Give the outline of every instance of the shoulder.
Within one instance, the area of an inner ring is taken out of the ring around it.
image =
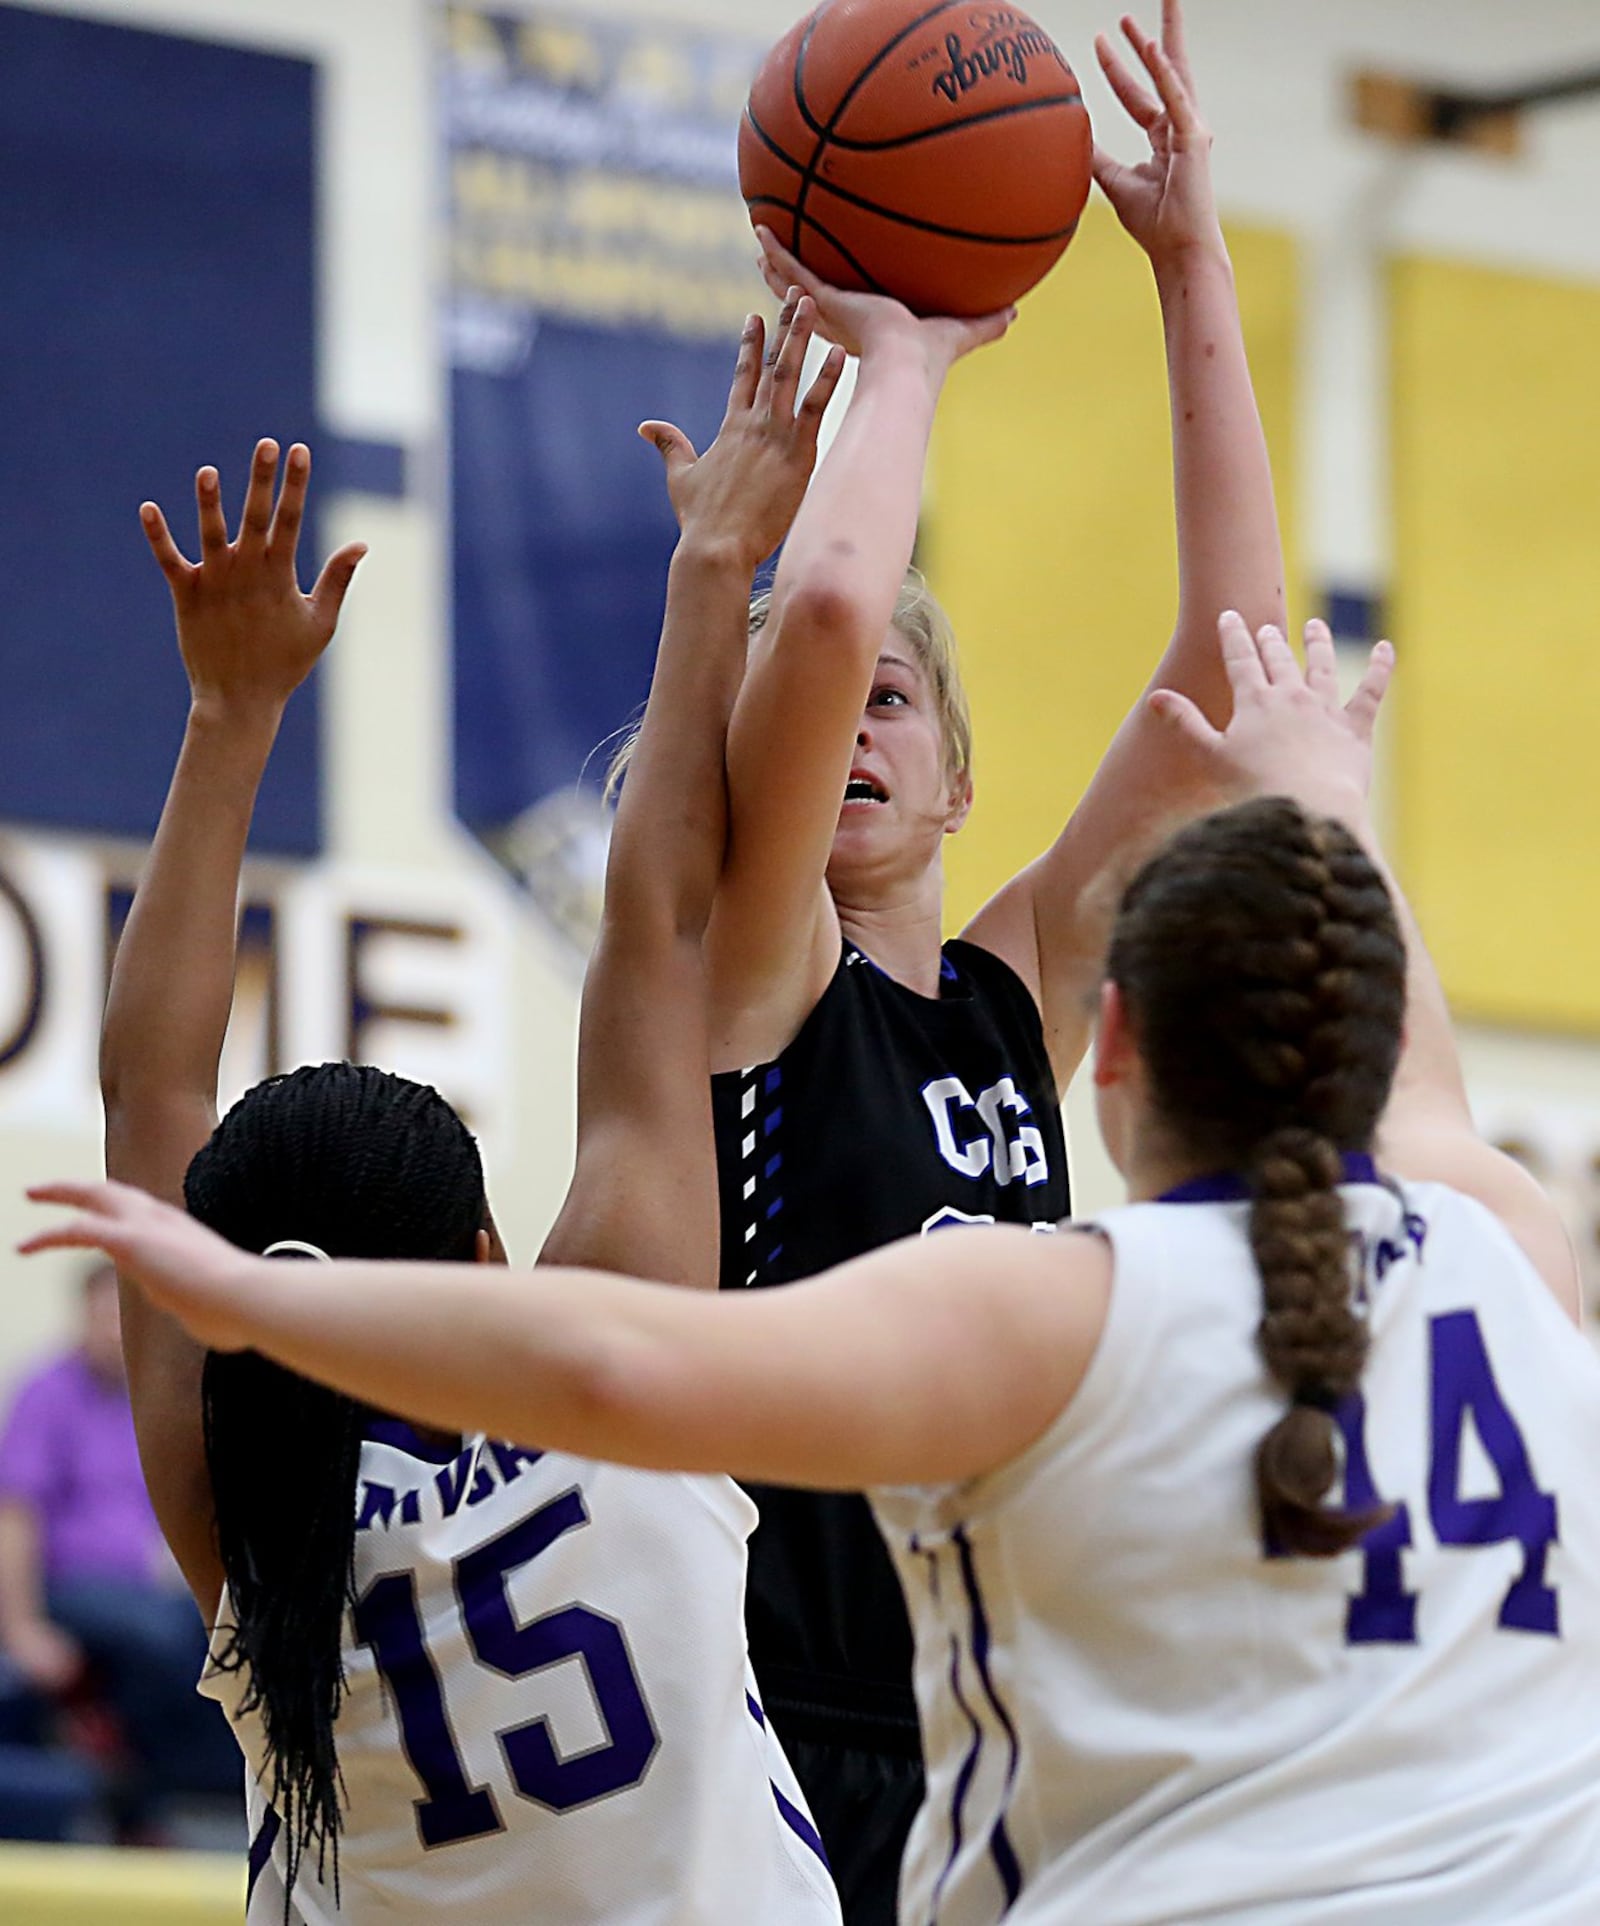
[[[1028,1013],[1038,1021],[1038,1001],[1033,991],[1014,967],[995,951],[966,937],[946,941],[942,949],[948,962],[974,989],[997,1001]]]

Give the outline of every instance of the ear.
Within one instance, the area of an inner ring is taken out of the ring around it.
[[[489,1231],[485,1228],[480,1228],[475,1235],[474,1263],[482,1264],[494,1262],[492,1241]]]
[[[1098,1088],[1110,1088],[1126,1080],[1132,1067],[1135,1051],[1122,994],[1116,983],[1107,978],[1100,986],[1098,1019],[1093,1046],[1093,1081]]]
[[[974,792],[972,781],[969,775],[961,778],[960,783],[951,787],[949,808],[944,827],[944,834],[955,834],[964,826],[972,807]]]

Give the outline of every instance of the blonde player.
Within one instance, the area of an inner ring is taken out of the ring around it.
[[[930,1782],[902,1880],[902,1918],[945,1926],[1077,1920],[1112,1926],[1199,1919],[1293,1926],[1310,1919],[1411,1926],[1579,1925],[1600,1916],[1600,1495],[1600,1368],[1580,1330],[1574,1257],[1546,1197],[1473,1132],[1441,996],[1420,943],[1408,945],[1372,849],[1363,800],[1367,733],[1388,665],[1380,656],[1347,717],[1338,710],[1331,640],[1313,627],[1305,678],[1279,633],[1222,624],[1235,716],[1220,737],[1181,696],[1154,702],[1221,781],[1258,797],[1191,825],[1143,868],[1123,895],[1101,989],[1096,1064],[1103,1128],[1132,1200],[1080,1234],[1042,1240],[1008,1227],[898,1245],[814,1281],[742,1297],[695,1297],[581,1272],[512,1279],[445,1268],[337,1265],[305,1287],[128,1188],[53,1184],[34,1194],[81,1211],[32,1245],[100,1247],[213,1345],[251,1345],[362,1395],[434,1418],[658,1467],[713,1467],[819,1487],[868,1486],[911,1605]]]
[[[754,1508],[729,1480],[630,1472],[448,1429],[424,1433],[256,1356],[205,1355],[130,1289],[123,1323],[141,1451],[159,1518],[216,1639],[206,1688],[226,1704],[249,1768],[251,1922],[471,1919],[478,1926],[707,1926],[730,1920],[836,1926],[839,1911],[810,1818],[753,1691],[741,1629],[745,1551]],[[325,649],[360,550],[343,549],[304,598],[293,566],[310,458],[295,447],[274,508],[277,449],[258,447],[239,530],[230,541],[213,469],[198,476],[201,562],[183,559],[153,504],[144,525],[173,592],[193,707],[170,795],[116,960],[102,1049],[109,1169],[187,1207],[243,1250],[280,1258],[429,1256],[504,1263],[473,1138],[437,1092],[363,1065],[327,1064],[268,1079],[216,1123],[216,1069],[231,1000],[236,892],[254,798],[285,702]],[[760,320],[748,324],[720,437],[702,460],[668,425],[652,423],[681,525],[656,676],[608,870],[604,924],[582,1003],[577,1174],[546,1255],[618,1266],[683,1285],[712,1285],[717,1253],[699,944],[723,848],[723,731],[744,664],[743,620],[717,621],[785,531],[807,481],[839,356],[796,405],[811,308],[791,299],[765,364]],[[322,1265],[274,1263],[303,1290],[319,1287]]]

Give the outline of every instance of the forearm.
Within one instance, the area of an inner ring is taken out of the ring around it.
[[[1270,463],[1245,351],[1232,270],[1219,230],[1213,242],[1183,248],[1155,265],[1166,346],[1172,424],[1180,599],[1174,639],[1157,673],[1157,684],[1187,693],[1218,727],[1226,721],[1230,702],[1215,643],[1217,617],[1225,608],[1238,609],[1253,630],[1269,622],[1283,628],[1286,618],[1284,571]]]
[[[650,696],[616,815],[607,867],[606,916],[611,926],[643,917],[668,934],[702,932],[710,915],[726,845],[725,749],[728,721],[744,673],[752,567],[737,549],[712,538],[687,534],[670,563],[665,617]]]
[[[849,410],[815,478],[784,549],[774,585],[770,631],[774,636],[786,606],[797,600],[821,604],[836,623],[847,623],[875,658],[915,543],[927,451],[942,378],[932,372],[927,348],[914,337],[893,337],[863,355]]]
[[[232,1004],[238,885],[256,796],[281,714],[275,706],[233,710],[193,708],[160,824],[115,956],[102,1035],[101,1082],[108,1118],[108,1165],[113,1175],[135,1174],[118,1166],[138,1150],[120,1127],[140,1103],[214,1099],[217,1066]]]
[[[45,1610],[38,1523],[33,1510],[19,1499],[0,1499],[0,1645],[9,1640],[19,1627],[39,1621]]]

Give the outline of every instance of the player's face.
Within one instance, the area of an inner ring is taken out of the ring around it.
[[[942,837],[964,822],[970,799],[969,785],[954,794],[945,769],[945,746],[929,679],[906,641],[892,630],[877,665],[859,728],[829,866],[830,880],[864,871],[896,873],[922,869],[938,861]]]

